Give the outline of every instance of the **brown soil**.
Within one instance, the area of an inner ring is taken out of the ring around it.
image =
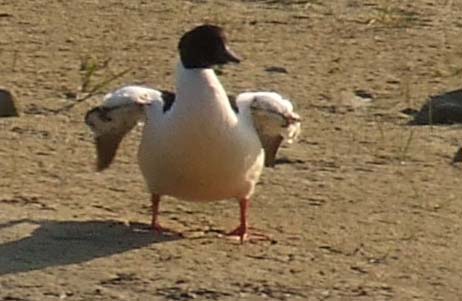
[[[357,0],[311,1],[120,1],[16,1],[0,0],[0,86],[13,90],[21,107],[21,117],[0,119],[0,300],[289,300],[462,300],[462,170],[449,164],[460,140],[460,126],[432,127],[408,127],[408,118],[399,113],[402,109],[420,106],[431,95],[459,88],[462,60],[462,2],[436,0],[414,1]],[[81,77],[93,62],[111,61],[90,77],[94,84],[130,68],[129,72],[102,87],[103,93],[127,83],[147,83],[163,89],[173,89],[177,39],[186,30],[205,21],[225,26],[234,49],[245,58],[242,64],[224,68],[221,79],[231,94],[246,90],[275,90],[293,99],[304,122],[300,142],[282,150],[280,164],[265,171],[252,202],[250,221],[258,230],[272,236],[275,241],[240,244],[217,237],[217,232],[229,230],[239,222],[236,201],[199,204],[167,199],[162,202],[161,222],[184,233],[187,238],[159,237],[138,229],[149,223],[149,198],[135,160],[140,128],[133,132],[124,142],[114,165],[104,173],[94,173],[95,153],[91,134],[82,121],[84,113],[102,99],[100,93],[57,115],[53,110],[71,104],[83,82]],[[364,98],[369,92],[371,101]]]

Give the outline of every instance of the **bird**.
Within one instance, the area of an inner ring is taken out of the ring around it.
[[[156,234],[170,229],[162,227],[158,220],[161,197],[168,196],[187,201],[201,202],[231,199],[238,201],[240,210],[240,224],[226,235],[238,239],[241,243],[250,238],[248,218],[249,203],[264,166],[274,166],[277,152],[282,143],[292,143],[299,136],[301,129],[301,117],[294,111],[292,102],[276,92],[243,92],[236,96],[229,96],[214,71],[214,67],[232,63],[239,64],[242,60],[230,47],[224,29],[218,25],[204,24],[193,28],[182,35],[178,44],[179,59],[176,68],[176,91],[172,92],[139,85],[127,85],[107,94],[100,105],[89,110],[85,116],[85,122],[93,132],[97,152],[96,171],[102,171],[109,167],[113,161],[120,143],[126,134],[138,124],[142,124],[142,134],[138,149],[138,164],[151,197],[152,212],[151,227]]]

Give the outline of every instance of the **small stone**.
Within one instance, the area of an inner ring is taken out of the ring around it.
[[[462,147],[458,149],[453,158],[452,162],[453,164],[462,162]]]
[[[272,66],[265,68],[265,71],[268,72],[280,73],[287,74],[288,72],[288,70],[286,68],[277,66]]]
[[[354,93],[359,99],[366,102],[370,101],[374,98],[373,94],[369,92],[364,90],[358,89],[359,90],[355,90]]]
[[[0,117],[15,117],[19,116],[18,111],[15,104],[15,98],[11,92],[5,89],[0,89]]]
[[[357,89],[359,90],[349,91],[341,91],[340,94],[341,99],[342,103],[345,107],[350,109],[353,110],[370,105],[374,99],[374,95],[371,93],[364,90]]]

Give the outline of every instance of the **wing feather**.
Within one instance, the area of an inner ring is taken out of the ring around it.
[[[136,124],[144,119],[144,107],[156,101],[163,102],[162,95],[166,93],[152,89],[139,86],[127,86],[105,96],[101,105],[90,110],[86,113],[85,122],[94,133],[97,154],[96,171],[101,171],[109,167],[115,157],[118,148],[122,140],[128,132],[134,128]]]
[[[275,92],[247,92],[239,95],[237,99],[238,104],[242,106],[249,106],[252,119],[260,139],[263,148],[265,152],[265,166],[274,166],[276,155],[280,147],[283,142],[291,143],[297,138],[300,133],[301,127],[301,120],[299,115],[293,111],[293,106],[291,102]]]

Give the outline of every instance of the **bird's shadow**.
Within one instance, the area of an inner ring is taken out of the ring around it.
[[[39,225],[30,235],[21,239],[0,244],[0,275],[24,272],[56,266],[86,262],[93,259],[121,253],[153,244],[179,239],[177,236],[156,236],[151,231],[147,230],[148,226],[144,224],[132,224],[128,226],[120,222],[112,221],[58,221],[46,220],[42,221],[20,220],[0,224],[0,230],[22,223],[30,223]]]

